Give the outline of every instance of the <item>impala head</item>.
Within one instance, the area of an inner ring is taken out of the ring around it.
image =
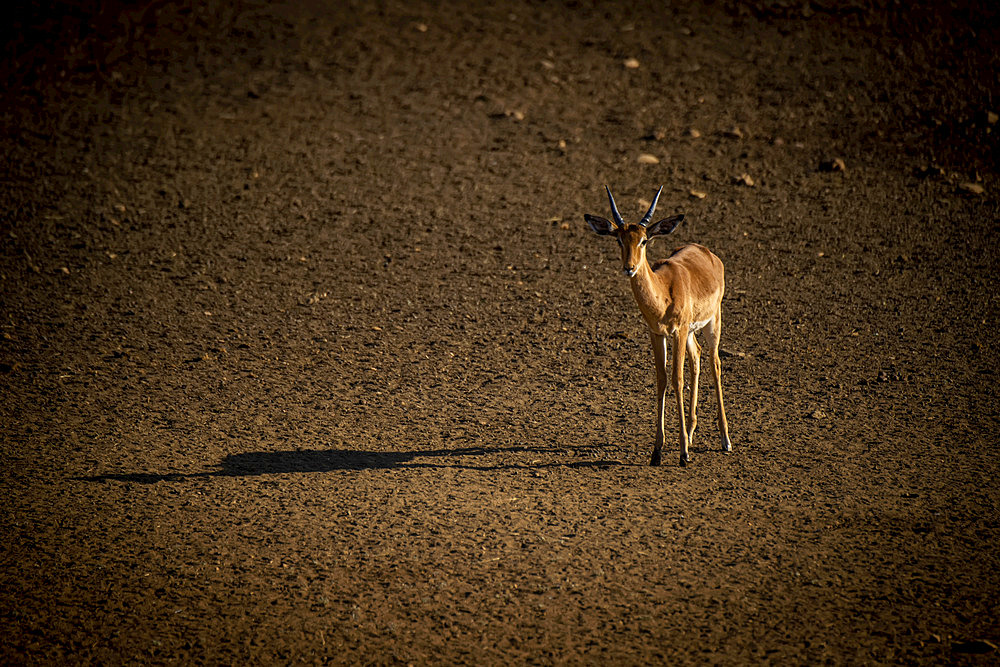
[[[637,224],[627,224],[621,217],[610,189],[606,186],[614,222],[603,217],[589,214],[585,214],[584,218],[590,227],[596,234],[614,236],[621,248],[624,273],[629,277],[634,277],[645,261],[646,246],[649,240],[656,236],[672,233],[684,218],[683,214],[675,215],[650,224],[662,187],[660,187],[647,212]]]

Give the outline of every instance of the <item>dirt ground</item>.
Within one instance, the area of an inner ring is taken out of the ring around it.
[[[387,2],[50,4],[6,17],[0,132],[0,663],[701,664],[997,664],[1000,660],[1000,541],[998,344],[1000,23],[990,4],[800,1],[755,3]],[[589,233],[582,213],[609,214],[603,184],[613,187],[624,216],[635,220],[662,183],[658,212],[687,214],[675,237],[651,246],[656,258],[692,240],[710,247],[726,264],[723,382],[734,452],[720,452],[710,373],[704,372],[692,466],[676,465],[676,411],[668,404],[665,466],[650,468],[655,380],[649,341],[612,241]]]

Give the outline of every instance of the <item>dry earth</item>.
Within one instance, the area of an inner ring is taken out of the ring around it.
[[[998,16],[989,4],[819,2],[760,3],[423,2],[48,4],[14,12],[5,22],[0,183],[0,563],[0,662],[7,664],[169,663],[562,664],[996,664],[1000,657],[1000,494],[997,489],[998,373]],[[612,243],[587,231],[582,213],[607,214],[604,183],[612,185],[626,217],[638,216],[659,184],[666,185],[658,210],[688,216],[674,238],[652,247],[659,258],[676,243],[696,241],[713,249],[727,266],[723,374],[734,453],[719,452],[710,379],[704,378],[693,465],[650,468],[654,376],[648,340]]]

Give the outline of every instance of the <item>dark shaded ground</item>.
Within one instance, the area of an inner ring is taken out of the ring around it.
[[[846,3],[660,5],[568,3],[180,4],[159,2],[138,8],[81,4],[22,11],[7,21],[0,182],[0,532],[0,661],[7,663],[237,662],[454,663],[995,663],[998,659],[998,339],[997,16],[985,6],[940,4],[919,10]],[[703,390],[693,466],[650,468],[654,378],[648,339],[610,243],[587,232],[581,213],[606,213],[602,184],[610,183],[627,218],[639,215],[658,184],[666,185],[658,210],[688,215],[674,241],[705,243],[727,264],[724,382],[734,453],[717,452],[713,392]],[[838,157],[847,171],[818,169]]]

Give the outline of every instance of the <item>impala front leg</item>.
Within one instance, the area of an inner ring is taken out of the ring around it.
[[[689,409],[687,417],[688,425],[688,447],[693,446],[693,439],[697,423],[697,407],[699,388],[701,347],[696,339],[695,333],[693,331],[688,334],[687,341],[687,347],[688,359],[691,366],[690,373],[690,392]]]
[[[651,466],[658,466],[661,461],[661,450],[664,443],[664,435],[665,431],[664,424],[665,397],[667,386],[666,355],[666,337],[651,332],[651,339],[654,356],[657,383],[655,429],[656,435],[651,462]]]
[[[683,382],[684,360],[686,347],[687,327],[682,327],[673,335],[673,365],[672,382],[677,404],[679,421],[680,465],[685,467],[690,460],[688,448],[688,436],[686,432],[683,393]]]

